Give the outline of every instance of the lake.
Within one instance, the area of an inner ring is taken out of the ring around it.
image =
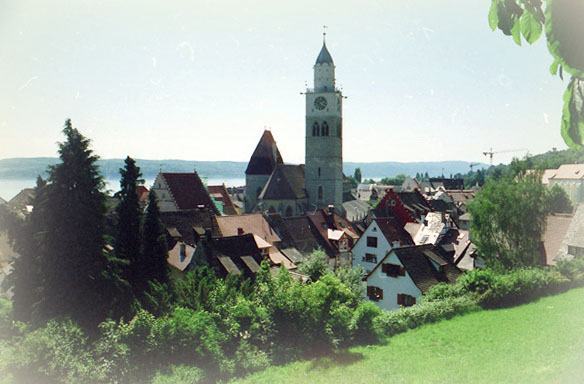
[[[11,199],[23,189],[26,188],[30,188],[35,187],[36,179],[0,179],[0,197],[7,201]],[[219,185],[224,184],[228,187],[239,186],[245,186],[245,178],[210,178],[202,177],[203,182],[207,185]],[[106,189],[112,193],[119,190],[119,179],[106,179]],[[154,177],[150,179],[145,179],[145,185],[149,190],[154,181]]]

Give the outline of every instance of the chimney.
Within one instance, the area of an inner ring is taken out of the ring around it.
[[[245,233],[243,229],[244,228],[238,227],[237,230],[237,235],[240,236],[244,234]]]
[[[335,206],[331,204],[332,205],[328,205],[328,208],[327,206],[329,213],[330,214],[332,215],[335,211]]]

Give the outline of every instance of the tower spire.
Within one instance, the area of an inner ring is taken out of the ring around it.
[[[323,45],[327,44],[326,43],[326,29],[329,27],[325,25],[323,25]]]

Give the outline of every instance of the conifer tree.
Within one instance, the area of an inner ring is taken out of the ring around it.
[[[169,279],[167,261],[168,251],[164,229],[160,219],[160,213],[155,192],[149,191],[149,199],[143,229],[142,251],[141,260],[142,280],[144,283],[155,280],[161,283],[167,283]]]
[[[41,246],[39,250],[39,266],[42,273],[43,286],[39,309],[39,313],[43,318],[70,317],[84,326],[95,325],[109,314],[109,302],[115,291],[115,282],[111,273],[107,279],[105,275],[109,267],[107,257],[104,251],[105,241],[105,216],[106,212],[104,184],[96,163],[98,158],[89,148],[90,140],[86,138],[67,119],[63,130],[66,140],[59,144],[60,163],[49,168],[49,183],[45,188],[45,197],[35,209],[40,209],[43,215],[42,229],[36,234]]]
[[[120,169],[121,179],[120,183],[121,189],[117,196],[121,199],[116,209],[117,217],[117,228],[115,236],[115,243],[114,247],[117,258],[127,261],[125,264],[123,277],[133,286],[137,285],[140,277],[136,270],[139,262],[141,250],[141,212],[138,197],[136,190],[137,186],[142,183],[140,170],[133,159],[128,156],[125,161],[125,167]]]

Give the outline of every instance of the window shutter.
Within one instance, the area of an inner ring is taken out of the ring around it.
[[[400,266],[399,275],[400,276],[405,276],[405,268],[401,267]]]
[[[374,295],[373,291],[374,291],[372,286],[367,286],[367,295],[370,299]]]
[[[389,264],[384,264],[386,263],[382,264],[382,273],[386,273],[387,274],[389,270]]]
[[[403,296],[402,294],[398,294],[397,297],[397,303],[398,305],[402,305],[403,303]]]
[[[378,299],[381,300],[383,299],[383,289],[379,288],[378,289]]]

